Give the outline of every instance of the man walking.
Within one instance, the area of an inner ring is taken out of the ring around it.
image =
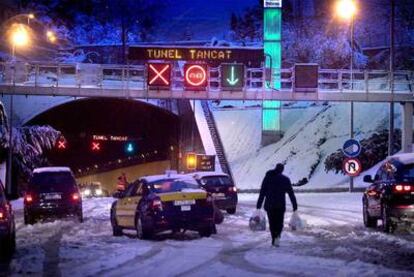
[[[297,211],[297,202],[292,187],[290,179],[281,173],[284,171],[284,165],[279,163],[274,170],[271,170],[267,172],[262,184],[259,197],[257,203],[257,209],[261,209],[264,200],[265,201],[264,208],[266,210],[268,217],[273,246],[279,246],[280,237],[283,229],[284,215],[286,207],[285,194],[288,193],[293,207],[293,211]]]

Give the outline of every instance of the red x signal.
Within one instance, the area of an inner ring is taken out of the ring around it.
[[[100,151],[101,149],[101,143],[99,142],[92,142],[92,143],[91,147],[92,151]]]
[[[64,141],[58,141],[58,146],[57,144],[58,149],[63,149],[61,150],[66,149],[66,142]]]
[[[171,64],[167,63],[151,63],[149,64],[148,65],[148,80],[147,82],[149,87],[169,87],[171,83]]]

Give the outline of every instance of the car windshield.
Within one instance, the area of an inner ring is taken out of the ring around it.
[[[36,173],[34,174],[30,184],[32,189],[34,188],[38,188],[43,191],[55,190],[64,191],[69,189],[73,189],[76,185],[75,180],[70,172],[44,172],[42,173]]]
[[[189,189],[199,189],[198,185],[182,181],[160,181],[162,182],[157,182],[148,184],[150,190],[155,193],[163,193],[174,192],[178,192]]]
[[[400,170],[398,170],[397,174],[397,178],[404,180],[414,180],[414,164],[406,164],[408,165],[404,165]]]
[[[200,181],[202,185],[207,186],[230,186],[231,184],[231,183],[230,179],[226,176],[212,176],[208,177],[203,177]]]

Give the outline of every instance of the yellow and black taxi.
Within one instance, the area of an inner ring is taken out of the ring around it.
[[[123,195],[112,204],[110,216],[114,236],[121,236],[123,229],[136,230],[138,239],[147,239],[160,232],[166,231],[170,230],[174,232],[182,230],[191,230],[199,232],[200,236],[204,237],[208,237],[215,232],[213,200],[194,180],[178,175],[159,175],[157,176],[149,176],[141,178],[130,184]]]

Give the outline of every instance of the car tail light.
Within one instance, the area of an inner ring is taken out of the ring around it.
[[[398,184],[393,187],[394,192],[401,193],[414,191],[412,186],[411,185],[403,184]]]
[[[4,210],[4,209],[0,207],[0,221],[3,221],[7,219],[7,210]]]
[[[152,201],[151,208],[154,210],[162,211],[163,209],[162,205],[162,201],[158,199],[156,199]]]
[[[236,193],[237,192],[237,188],[234,186],[230,186],[232,187],[229,187],[228,191],[231,192]]]
[[[72,196],[72,200],[77,201],[81,200],[80,199],[80,195],[77,193],[73,193]]]
[[[24,198],[24,202],[29,204],[33,202],[33,198],[31,194],[26,194]]]

